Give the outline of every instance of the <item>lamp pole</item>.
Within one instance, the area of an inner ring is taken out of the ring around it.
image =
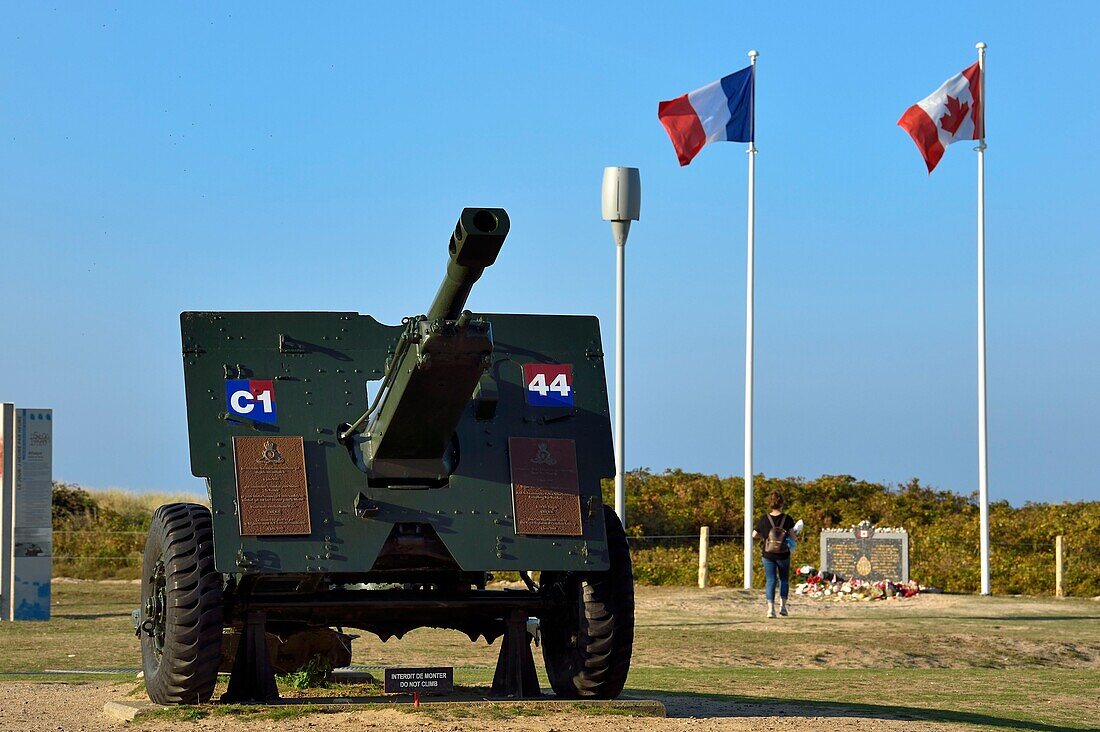
[[[631,221],[640,219],[640,177],[638,168],[612,166],[604,169],[602,188],[602,218],[610,222],[617,255],[616,300],[616,357],[615,380],[615,510],[625,529],[626,523],[625,484],[625,248]]]

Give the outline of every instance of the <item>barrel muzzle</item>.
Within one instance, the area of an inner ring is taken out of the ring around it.
[[[452,320],[458,317],[464,307],[472,286],[480,277],[484,269],[494,263],[508,233],[510,224],[506,210],[499,208],[464,208],[449,241],[450,259],[444,279],[427,314],[429,319],[443,318]]]
[[[494,263],[508,233],[510,224],[506,210],[498,208],[465,208],[462,212],[450,240],[449,250],[452,261],[462,267],[483,269]]]

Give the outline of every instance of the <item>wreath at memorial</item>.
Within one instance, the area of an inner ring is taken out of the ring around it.
[[[935,591],[912,580],[902,583],[893,582],[889,580],[867,581],[856,578],[849,579],[830,572],[819,572],[811,565],[804,565],[797,570],[798,576],[806,578],[795,586],[795,593],[815,599],[830,599],[834,601],[863,601],[910,598],[924,592]]]

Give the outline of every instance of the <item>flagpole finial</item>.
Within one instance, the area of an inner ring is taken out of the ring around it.
[[[747,53],[751,63],[755,63],[756,59],[760,54],[755,50],[751,50]]]
[[[976,44],[976,48],[980,51],[984,51],[987,47],[985,43],[983,42],[979,42]]]

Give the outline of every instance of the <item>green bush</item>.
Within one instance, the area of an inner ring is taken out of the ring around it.
[[[804,539],[795,556],[795,563],[818,565],[818,533],[825,528],[846,528],[866,519],[878,525],[904,527],[910,535],[910,576],[920,583],[952,592],[975,592],[980,588],[977,498],[925,487],[916,478],[903,485],[888,486],[839,475],[814,479],[756,477],[754,487],[758,507],[773,489],[783,494],[790,514],[805,521]],[[1052,594],[1054,590],[1054,536],[1065,534],[1065,589],[1070,595],[1100,596],[1100,502],[1049,504],[1029,503],[1017,509],[1002,501],[990,505],[992,590],[999,594]],[[740,477],[721,477],[675,470],[656,473],[644,469],[629,472],[626,477],[628,535],[633,537],[673,535],[697,536],[700,525],[710,526],[712,535],[742,536],[744,483]],[[697,577],[697,548],[689,538],[668,549],[646,541],[634,541],[632,550],[638,582],[653,584],[695,584]],[[740,587],[743,581],[741,542],[736,541],[711,547],[710,576],[713,583]],[[612,502],[613,481],[604,481],[605,501]],[[758,584],[762,583],[762,573],[753,572]]]
[[[59,525],[72,525],[86,523],[94,524],[98,520],[99,508],[98,504],[89,492],[79,486],[54,481],[52,488],[52,522],[55,527]]]
[[[332,673],[331,665],[328,660],[320,655],[314,655],[300,668],[294,672],[279,676],[278,680],[287,686],[294,689],[328,688]]]
[[[150,493],[132,493],[118,490],[90,491],[76,485],[54,482],[52,496],[52,521],[54,533],[53,556],[53,575],[89,579],[133,579],[139,577],[146,536],[153,512],[160,504],[184,500],[195,500],[194,496],[180,496]]]
[[[759,506],[770,491],[778,490],[785,496],[789,513],[805,521],[804,539],[795,556],[795,564],[818,564],[818,534],[822,528],[845,528],[866,519],[880,525],[904,527],[910,534],[910,576],[919,582],[951,592],[976,592],[979,587],[978,505],[975,498],[924,486],[916,479],[902,485],[888,486],[841,475],[814,479],[757,477],[754,483]],[[743,528],[743,479],[691,473],[677,469],[655,474],[647,470],[630,471],[626,477],[628,527],[637,582],[645,584],[694,585],[697,579],[697,536],[700,525],[710,526],[712,535],[740,536]],[[992,590],[998,594],[1052,594],[1054,590],[1054,536],[1065,535],[1065,589],[1069,595],[1100,596],[1100,501],[1054,504],[1029,503],[1017,509],[1002,501],[990,505]],[[146,532],[156,506],[196,497],[107,491],[89,491],[75,485],[55,483],[53,497],[54,575],[95,579],[139,577]],[[739,540],[715,540],[710,549],[710,577],[713,584],[742,586],[742,548]],[[688,538],[663,543],[636,538],[679,534]],[[613,483],[604,481],[605,501],[612,502]],[[760,584],[762,572],[753,573]]]

